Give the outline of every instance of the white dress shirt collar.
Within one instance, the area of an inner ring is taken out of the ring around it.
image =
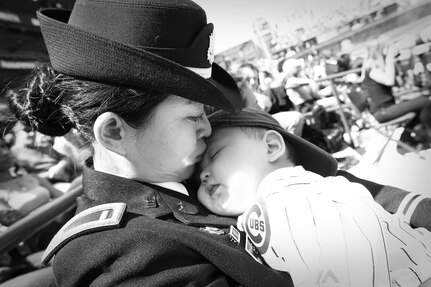
[[[154,185],[160,186],[164,188],[172,190],[183,194],[189,196],[188,192],[184,185],[182,183],[174,182],[164,182],[160,183],[151,183]]]

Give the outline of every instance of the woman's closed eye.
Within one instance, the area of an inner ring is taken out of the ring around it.
[[[195,116],[189,116],[188,118],[193,121],[195,122],[199,122],[199,121],[203,120],[203,119],[205,115],[203,112],[202,114]]]

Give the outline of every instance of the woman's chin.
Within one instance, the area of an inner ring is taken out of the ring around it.
[[[193,175],[195,167],[195,164],[193,164],[184,168],[184,169],[180,174],[179,182],[180,182],[184,181],[188,179]]]

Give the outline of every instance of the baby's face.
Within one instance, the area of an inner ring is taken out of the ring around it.
[[[197,194],[199,201],[212,212],[220,215],[231,216],[237,216],[243,213],[247,206],[254,200],[259,183],[265,175],[266,157],[266,149],[263,140],[251,138],[246,135],[238,128],[226,128],[216,129],[207,141],[207,147],[202,161],[200,165],[201,169],[200,177],[201,183]]]

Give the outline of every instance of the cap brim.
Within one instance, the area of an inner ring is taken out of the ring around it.
[[[325,177],[328,176],[335,176],[338,166],[337,162],[330,154],[313,144],[309,142],[302,138],[290,133],[283,129],[277,129],[283,136],[292,146],[294,150],[297,162],[301,164],[306,170],[312,171],[321,175]]]
[[[127,45],[101,37],[67,24],[71,11],[58,9],[45,9],[37,12],[38,17],[46,46],[48,50],[50,61],[55,71],[80,78],[94,81],[159,91],[175,95],[231,112],[236,112],[241,109],[242,103],[240,92],[235,82],[229,74],[215,63],[212,67],[212,75],[210,79],[206,79],[181,65],[140,48]]]

